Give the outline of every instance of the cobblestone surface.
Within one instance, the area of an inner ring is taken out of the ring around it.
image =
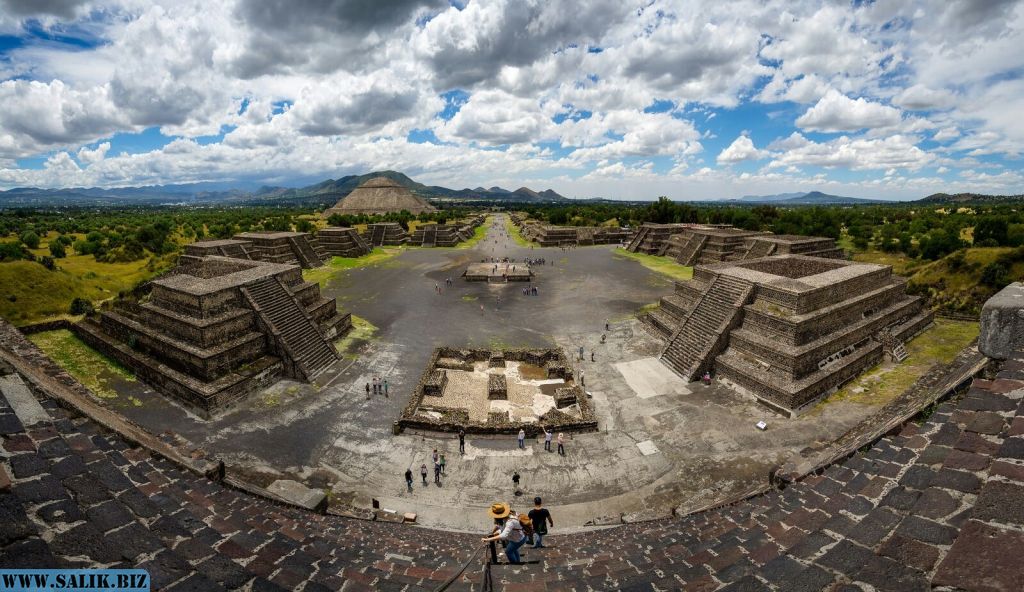
[[[923,424],[911,423],[862,452],[790,486],[730,506],[682,518],[635,524],[546,539],[548,549],[524,551],[525,565],[493,568],[495,586],[507,590],[716,590],[926,590],[938,585],[968,590],[1024,590],[1024,568],[1016,554],[1024,540],[1024,426],[1024,365],[1009,361],[992,381],[978,380],[960,400],[943,402]],[[318,515],[235,491],[186,471],[40,396],[50,420],[24,427],[5,398],[0,405],[0,567],[139,566],[151,571],[155,589],[279,589],[410,590],[433,589],[458,573],[464,562],[481,555],[477,536],[435,531],[411,526]],[[450,589],[480,589],[481,563],[473,560]]]

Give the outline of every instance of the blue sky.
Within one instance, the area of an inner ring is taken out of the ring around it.
[[[144,185],[208,181],[289,185],[382,169],[402,170],[420,182],[457,187],[492,186],[550,188],[573,197],[704,199],[811,190],[874,198],[910,199],[936,192],[1024,193],[1020,153],[1024,145],[1024,84],[1024,3],[1009,1],[820,2],[739,0],[735,2],[576,0],[555,3],[403,0],[381,7],[316,0],[146,3],[142,1],[12,4],[0,17],[0,188]]]

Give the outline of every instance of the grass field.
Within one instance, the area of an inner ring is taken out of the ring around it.
[[[506,217],[505,222],[506,229],[509,235],[515,243],[517,245],[521,247],[529,247],[534,244],[521,235],[520,228],[513,223],[510,217]]]
[[[57,330],[30,335],[29,339],[58,364],[101,399],[116,399],[119,395],[108,386],[106,376],[115,375],[127,381],[135,381],[134,376],[126,369],[92,349],[71,332],[67,330]]]
[[[357,350],[377,332],[378,328],[367,320],[352,314],[353,328],[348,334],[335,342],[336,349],[347,359],[353,359],[358,357]]]
[[[321,287],[325,287],[335,276],[339,271],[372,266],[389,260],[397,256],[404,250],[400,247],[377,247],[369,254],[362,257],[334,257],[325,265],[319,268],[303,270],[303,276],[306,281],[317,282]]]
[[[664,275],[674,280],[688,280],[692,278],[694,268],[681,265],[670,259],[665,257],[630,252],[623,249],[616,249],[614,256],[618,258],[623,258],[635,260],[649,269],[653,271]]]
[[[906,347],[909,357],[902,363],[883,362],[859,376],[828,398],[824,404],[843,401],[868,405],[883,405],[892,400],[908,388],[934,365],[948,363],[979,334],[979,324],[975,322],[957,321],[939,318],[935,320],[934,326],[908,343]],[[810,415],[820,410],[824,405],[819,405]]]
[[[488,230],[493,223],[493,216],[488,215],[482,224],[474,229],[474,235],[469,239],[455,246],[454,249],[460,250],[471,249],[484,238]]]

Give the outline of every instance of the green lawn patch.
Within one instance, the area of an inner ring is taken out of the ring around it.
[[[135,378],[127,369],[100,354],[91,348],[69,330],[56,330],[30,335],[28,338],[51,358],[98,397],[105,399],[116,399],[119,395],[107,385],[108,377],[113,375],[134,383]]]
[[[688,280],[692,279],[693,273],[693,268],[681,265],[666,257],[630,252],[623,249],[617,249],[613,255],[617,258],[622,258],[635,260],[652,271],[665,275],[674,280]]]
[[[315,282],[324,288],[341,271],[378,265],[395,257],[404,250],[400,247],[378,247],[373,249],[371,253],[362,257],[334,257],[322,267],[303,270],[303,276],[306,281]]]
[[[810,413],[816,413],[826,404],[839,401],[876,406],[881,406],[893,400],[912,385],[934,365],[948,363],[979,334],[979,323],[938,318],[932,327],[905,345],[909,357],[901,363],[882,362],[847,384]]]
[[[516,244],[521,247],[530,247],[533,243],[525,238],[520,232],[520,228],[511,221],[511,218],[506,216],[505,221],[506,229],[509,235]]]
[[[477,244],[484,239],[488,229],[490,228],[493,222],[493,216],[486,216],[484,223],[474,229],[474,233],[472,237],[454,247],[454,249],[461,250],[473,248]]]
[[[356,356],[355,351],[363,344],[371,339],[378,329],[378,328],[367,320],[352,314],[352,319],[353,327],[344,337],[336,341],[335,345],[338,350],[345,358],[354,359]]]

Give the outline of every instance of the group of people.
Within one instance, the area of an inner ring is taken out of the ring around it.
[[[544,449],[548,452],[552,452],[551,448],[553,436],[552,432],[542,425],[541,427],[544,433]],[[565,451],[564,447],[565,439],[564,433],[559,432],[557,436],[557,448],[558,454],[563,456],[565,455]],[[525,429],[521,428],[518,434],[518,446],[521,450],[526,448],[525,442],[526,436]]]
[[[482,541],[491,545],[491,563],[497,563],[496,543],[500,542],[504,547],[504,554],[510,563],[517,564],[523,562],[519,551],[525,544],[531,544],[534,549],[544,548],[543,537],[548,534],[548,529],[554,526],[550,511],[544,508],[541,497],[534,497],[534,508],[525,514],[517,512],[507,503],[499,502],[491,505],[488,511],[489,516],[493,519],[494,523],[490,536],[482,537]]]
[[[523,259],[527,265],[546,265],[546,258],[539,258],[535,259],[529,258]]]
[[[389,385],[386,378],[382,380],[378,377],[374,377],[372,380],[372,393],[375,395],[381,394],[387,397],[388,395]],[[369,399],[371,392],[371,383],[366,383],[365,389],[366,391],[366,398]]]
[[[533,285],[522,288],[523,295],[531,296],[538,296],[538,290],[537,286],[531,286]]]
[[[437,449],[433,449],[432,459],[434,478],[434,483],[439,486],[441,485],[441,477],[446,474],[445,471],[447,462],[444,453],[439,453]],[[407,489],[409,493],[413,493],[413,477],[412,468],[408,467],[405,473],[405,478],[407,485]],[[428,485],[427,476],[428,478],[428,468],[426,463],[421,463],[420,472],[423,486]]]

